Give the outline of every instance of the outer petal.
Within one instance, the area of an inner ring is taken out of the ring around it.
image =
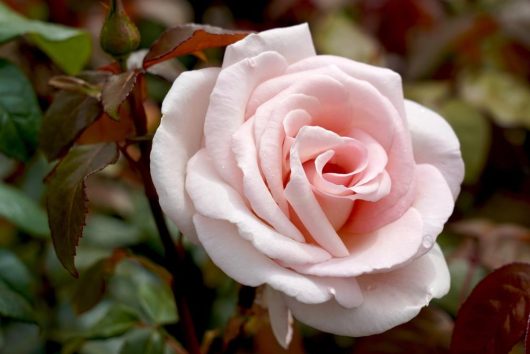
[[[315,52],[310,31],[307,23],[296,26],[274,29],[250,35],[243,39],[227,47],[223,62],[223,69],[246,58],[252,57],[266,51],[275,51],[282,55],[291,64],[307,57],[314,56]]]
[[[451,190],[454,200],[458,196],[464,176],[464,165],[461,155],[459,142],[455,134],[449,125],[441,116],[429,109],[414,102],[406,100],[405,105],[407,117],[412,138],[413,148],[415,161],[419,164],[425,163],[433,165],[441,171]]]
[[[421,308],[427,305],[433,297],[440,297],[446,294],[449,289],[449,274],[447,266],[440,248],[436,245],[431,251],[422,257],[402,268],[391,272],[361,276],[358,280],[364,294],[364,301],[358,308],[346,309],[333,300],[320,304],[308,305],[286,296],[287,305],[291,310],[295,318],[308,325],[321,330],[339,335],[354,336],[365,336],[383,332],[395,326],[408,321],[417,315]]]
[[[196,214],[193,218],[201,243],[215,264],[229,276],[238,282],[250,286],[258,286],[265,283],[277,290],[284,293],[300,302],[308,304],[319,304],[334,298],[343,306],[356,306],[362,302],[362,294],[355,278],[344,279],[336,278],[325,278],[305,276],[283,267],[277,263],[256,250],[251,243],[241,238],[235,225],[225,221],[212,219]]]
[[[315,264],[295,265],[292,267],[301,273],[322,276],[349,277],[374,272],[388,271],[407,262],[419,252],[423,242],[422,223],[422,218],[416,209],[411,208],[397,220],[371,233],[354,235],[343,235],[350,253],[347,257],[333,258],[327,261]]]
[[[162,108],[163,117],[160,125],[154,137],[151,155],[151,171],[154,183],[158,193],[161,206],[165,212],[187,237],[193,241],[198,240],[191,219],[194,212],[194,208],[185,190],[184,185],[187,161],[200,148],[203,132],[203,127],[210,94],[216,81],[219,72],[219,68],[209,68],[196,71],[183,72],[174,83],[163,103]]]
[[[451,192],[446,181],[438,169],[431,165],[425,164],[417,165],[417,195],[415,200],[413,206],[421,215],[423,222],[423,236],[422,249],[418,250],[420,255],[428,251],[442,230],[444,225],[453,212],[454,204]]]
[[[254,57],[245,59],[221,71],[214,89],[210,97],[209,105],[204,126],[205,144],[209,154],[213,159],[213,163],[222,177],[241,192],[242,186],[242,177],[241,172],[237,166],[231,148],[232,136],[243,123],[247,103],[252,92],[258,84],[272,77],[282,74],[287,66],[285,59],[275,52],[264,52]]]
[[[287,349],[292,339],[293,333],[292,322],[293,324],[293,317],[285,302],[283,295],[279,292],[268,286],[264,290],[265,300],[268,310],[269,318],[273,333],[278,342],[283,348]]]

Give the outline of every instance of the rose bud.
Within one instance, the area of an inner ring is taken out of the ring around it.
[[[109,12],[104,22],[100,36],[100,44],[103,50],[114,57],[122,57],[127,55],[133,51],[139,46],[140,40],[140,34],[136,26],[127,15],[125,11],[121,0],[111,0]]]

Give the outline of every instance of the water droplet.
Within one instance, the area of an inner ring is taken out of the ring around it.
[[[247,61],[250,67],[253,68],[257,66],[256,60],[253,58],[247,58]]]
[[[430,249],[433,245],[434,241],[432,236],[430,235],[426,235],[423,240],[422,245],[425,248]]]

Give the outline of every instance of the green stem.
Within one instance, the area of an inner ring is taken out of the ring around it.
[[[148,200],[151,211],[155,221],[164,250],[165,266],[169,270],[173,277],[172,286],[172,290],[178,310],[181,325],[186,338],[186,346],[190,354],[200,354],[200,345],[196,335],[192,317],[189,307],[187,297],[184,291],[186,289],[185,280],[186,253],[181,242],[175,243],[171,236],[158,200],[158,196],[151,177],[150,170],[150,154],[152,142],[148,140],[138,142],[141,153],[141,157],[138,163],[139,170],[144,184],[145,194]],[[143,106],[142,87],[142,75],[140,74],[136,85],[129,98],[133,120],[135,124],[136,132],[137,136],[143,136],[147,134],[147,120],[145,110]]]

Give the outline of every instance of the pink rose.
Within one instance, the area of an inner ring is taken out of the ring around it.
[[[217,265],[236,281],[249,286],[266,285],[264,295],[274,333],[281,344],[286,346],[290,340],[292,317],[315,328],[340,335],[361,336],[379,333],[411,319],[434,297],[442,297],[449,289],[449,273],[436,239],[452,212],[464,171],[457,138],[443,118],[423,106],[404,99],[400,76],[393,71],[338,57],[316,55],[307,24],[252,34],[227,48],[222,67],[185,72],[175,81],[163,104],[163,119],[154,139],[152,155],[152,173],[163,209],[189,239],[199,242]]]

